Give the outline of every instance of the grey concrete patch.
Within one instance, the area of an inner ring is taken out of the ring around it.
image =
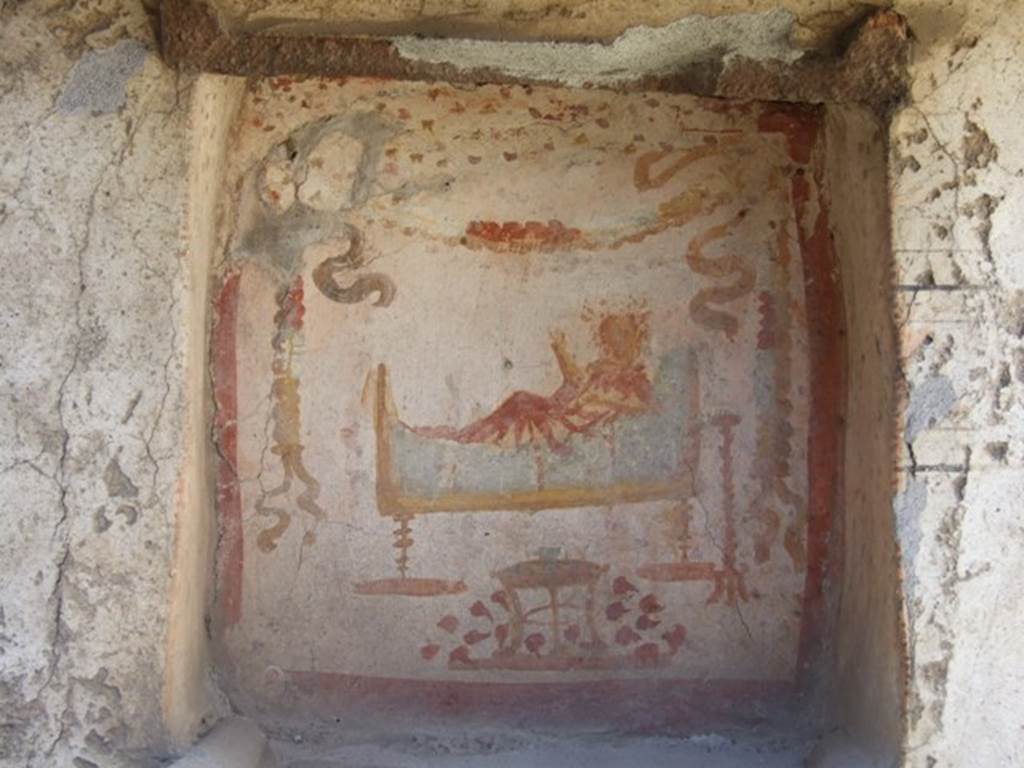
[[[915,586],[914,566],[922,540],[921,517],[927,505],[928,497],[928,489],[925,480],[909,476],[905,490],[894,499],[894,511],[896,519],[897,535],[903,559],[906,564],[904,576],[904,587],[908,604],[913,605]]]
[[[905,440],[911,444],[920,432],[933,426],[947,416],[957,402],[958,396],[949,378],[938,374],[926,380],[912,389],[906,416]]]
[[[97,113],[108,113],[117,111],[126,104],[126,84],[143,66],[147,53],[146,47],[137,40],[126,39],[107,49],[87,52],[73,68],[65,84],[57,104],[58,109],[64,112],[87,111]]]
[[[409,60],[435,64],[451,64],[463,70],[492,70],[511,77],[562,83],[569,86],[614,85],[648,75],[666,75],[698,62],[723,61],[737,55],[752,60],[796,61],[802,53],[790,42],[795,17],[788,11],[779,9],[768,13],[712,17],[695,15],[659,28],[633,27],[609,44],[549,43],[538,42],[518,43],[397,37],[393,41],[400,55]]]

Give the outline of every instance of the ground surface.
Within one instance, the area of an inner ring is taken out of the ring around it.
[[[698,734],[686,738],[636,737],[599,735],[574,737],[570,739],[539,738],[534,735],[495,731],[458,734],[411,733],[389,741],[327,745],[321,742],[293,742],[284,734],[270,742],[281,768],[441,768],[543,768],[549,766],[560,768],[759,768],[800,768],[815,746],[809,739],[755,733],[741,738],[715,733]]]

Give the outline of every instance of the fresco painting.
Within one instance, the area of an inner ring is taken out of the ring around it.
[[[677,96],[490,86],[472,87],[280,78],[252,85],[242,107],[229,172],[232,183],[211,348],[218,448],[218,637],[239,690],[257,690],[268,681],[303,681],[302,695],[315,698],[340,680],[387,681],[396,695],[407,685],[592,684],[607,680],[791,683],[801,675],[818,629],[834,476],[835,432],[811,427],[833,395],[835,361],[816,340],[813,312],[833,296],[825,204],[818,189],[817,113],[770,105],[721,103]]]

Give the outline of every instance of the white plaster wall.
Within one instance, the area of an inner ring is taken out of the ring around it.
[[[1024,489],[1024,240],[1019,224],[1024,216],[1024,132],[1020,129],[1024,102],[1024,2],[914,1],[896,4],[917,34],[911,102],[895,116],[890,132],[892,209],[899,329],[904,352],[901,371],[906,387],[900,484],[894,506],[903,556],[911,655],[907,766],[1024,766],[1024,592],[1020,570],[1024,557],[1024,522],[1020,513]]]
[[[190,86],[161,65],[142,4],[104,2],[0,4],[0,326],[3,336],[0,369],[0,766],[93,766],[149,765],[168,745],[163,707],[168,605],[176,504],[190,454],[185,428],[186,351],[193,338],[183,331],[190,285],[182,225],[188,155],[187,127]]]

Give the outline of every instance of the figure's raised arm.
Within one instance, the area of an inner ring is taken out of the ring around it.
[[[568,348],[567,342],[564,333],[557,331],[551,334],[551,345],[563,377],[566,381],[574,385],[578,385],[582,383],[583,379],[583,373],[577,364]]]

